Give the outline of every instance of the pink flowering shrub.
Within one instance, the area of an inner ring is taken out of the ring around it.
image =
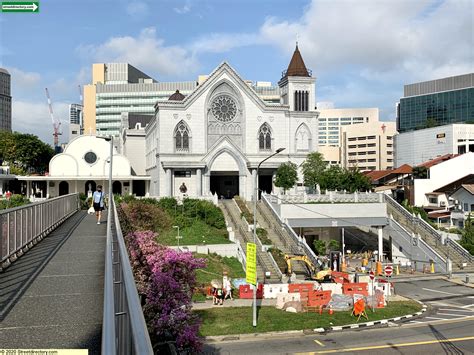
[[[201,342],[198,336],[199,326],[198,320],[191,312],[192,296],[193,290],[196,285],[195,270],[205,266],[205,260],[194,258],[190,252],[178,252],[157,243],[155,233],[148,231],[130,232],[126,238],[132,267],[134,273],[138,291],[141,296],[145,318],[154,342],[169,338],[176,339],[176,343],[179,349],[191,349],[193,353],[200,351]]]

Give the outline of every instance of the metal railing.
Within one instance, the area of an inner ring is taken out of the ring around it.
[[[384,194],[385,202],[393,208],[398,212],[411,224],[413,228],[419,228],[425,232],[428,236],[432,238],[437,245],[442,245],[442,237],[440,233],[428,223],[420,217],[415,216],[408,211],[390,196]],[[474,262],[474,257],[464,248],[458,243],[448,238],[446,244],[447,247],[452,249],[462,258],[470,262]]]
[[[115,204],[112,199],[108,213],[104,289],[104,303],[102,337],[102,354],[137,354],[141,355],[154,354],[144,317],[129,259],[121,229]]]
[[[79,210],[79,194],[69,194],[36,203],[0,211],[0,269],[6,267],[20,256],[26,250],[31,247],[54,229],[70,216]]]

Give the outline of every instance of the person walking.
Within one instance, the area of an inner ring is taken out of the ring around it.
[[[102,210],[104,210],[105,203],[104,202],[104,195],[102,191],[102,186],[98,184],[97,188],[92,197],[93,206],[96,213],[97,220],[97,224],[100,225],[101,215]]]

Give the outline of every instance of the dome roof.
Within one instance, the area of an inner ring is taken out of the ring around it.
[[[168,100],[180,101],[184,100],[185,96],[178,91],[180,90],[176,90],[176,92],[171,95]]]

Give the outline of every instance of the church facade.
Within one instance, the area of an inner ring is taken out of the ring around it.
[[[154,117],[146,128],[146,172],[150,177],[150,196],[187,196],[193,197],[217,194],[219,198],[231,198],[237,194],[248,200],[252,199],[257,179],[259,190],[270,192],[274,189],[273,181],[276,170],[281,163],[290,161],[299,165],[304,161],[308,153],[317,149],[318,113],[315,108],[315,79],[306,67],[297,46],[290,63],[279,82],[280,92],[280,104],[265,103],[226,61],[218,66],[206,80],[186,97],[177,92],[167,101],[156,103]],[[257,176],[257,168],[260,162],[280,148],[285,149],[261,165]]]

